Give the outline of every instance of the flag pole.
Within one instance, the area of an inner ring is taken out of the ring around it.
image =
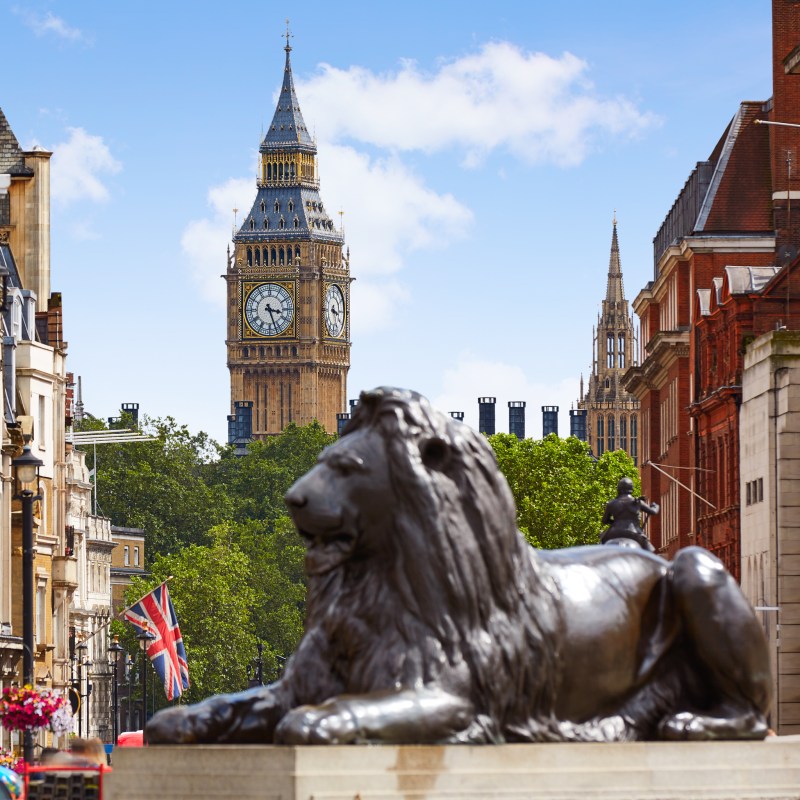
[[[132,604],[121,610],[116,614],[111,616],[108,621],[104,623],[92,633],[81,641],[84,643],[87,642],[104,630],[115,620],[121,618],[124,613],[128,611],[157,587],[153,587],[140,598]],[[165,585],[170,580],[174,578],[174,576],[170,575],[157,586]]]

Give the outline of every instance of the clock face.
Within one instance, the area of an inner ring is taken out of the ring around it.
[[[267,283],[256,286],[246,298],[244,308],[246,320],[254,332],[263,336],[276,336],[286,331],[292,321],[294,314],[294,303],[288,290],[279,284]]]
[[[325,319],[327,330],[330,336],[335,337],[339,337],[343,332],[345,321],[345,304],[343,292],[338,285],[332,284],[327,287],[325,298]]]

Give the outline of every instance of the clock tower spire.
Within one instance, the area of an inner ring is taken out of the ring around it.
[[[225,275],[228,300],[227,356],[231,379],[231,407],[238,413],[248,412],[254,439],[279,433],[290,423],[306,424],[316,419],[330,432],[336,432],[336,414],[344,410],[350,357],[349,258],[343,255],[343,236],[330,218],[319,193],[316,144],[306,128],[295,91],[290,58],[290,35],[287,22],[284,76],[274,115],[259,147],[259,166],[254,203],[233,237],[234,252]]]

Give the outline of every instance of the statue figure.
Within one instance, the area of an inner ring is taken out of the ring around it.
[[[770,664],[765,638],[755,614],[733,578],[711,554],[695,546],[679,552],[672,563],[641,549],[592,546],[553,551],[532,550],[518,531],[512,495],[486,439],[467,426],[432,409],[426,399],[406,389],[382,388],[363,393],[343,436],[320,455],[317,465],[287,492],[286,501],[305,547],[308,592],[305,634],[276,683],[159,711],[145,727],[148,743],[470,743],[724,739],[763,739],[771,696]]]
[[[601,536],[601,544],[610,544],[632,547],[638,546],[650,552],[654,552],[655,548],[644,533],[640,525],[640,513],[658,514],[660,509],[657,503],[650,505],[644,497],[634,498],[632,494],[633,490],[633,481],[627,477],[623,477],[618,483],[618,492],[617,497],[606,504],[602,524],[610,526]]]

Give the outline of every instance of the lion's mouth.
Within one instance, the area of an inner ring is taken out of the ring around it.
[[[305,568],[308,575],[319,575],[330,571],[338,566],[348,559],[355,549],[357,538],[356,533],[344,530],[316,532],[300,529],[299,533],[303,540],[306,548]]]

